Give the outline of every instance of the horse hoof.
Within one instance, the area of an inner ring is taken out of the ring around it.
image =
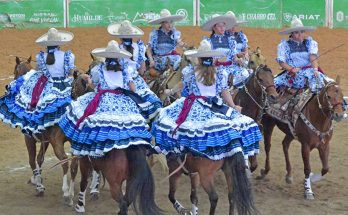
[[[305,193],[305,195],[304,196],[306,200],[314,200],[315,198],[314,197],[314,193]]]
[[[260,180],[265,178],[267,174],[265,169],[261,169],[260,171],[260,175],[255,178],[259,180]]]
[[[98,200],[99,198],[99,193],[98,192],[94,192],[89,194],[91,195],[91,200],[94,201]]]
[[[64,202],[64,205],[71,207],[73,206],[73,201],[72,197],[68,196],[64,196],[63,198]]]
[[[286,175],[285,180],[287,184],[292,184],[293,180],[293,177],[291,176],[287,176]]]
[[[75,208],[75,212],[78,214],[85,213],[85,209],[84,206],[79,206],[81,205],[76,204],[74,210]]]

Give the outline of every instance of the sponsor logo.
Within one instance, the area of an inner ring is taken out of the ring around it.
[[[287,13],[283,13],[283,20],[286,22],[291,22],[293,19],[298,18],[302,20],[319,20],[321,17],[321,15],[317,14],[293,14],[289,13],[285,12]]]

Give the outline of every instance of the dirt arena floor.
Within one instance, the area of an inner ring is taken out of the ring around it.
[[[271,171],[265,180],[260,181],[255,179],[264,164],[264,152],[262,143],[258,169],[253,175],[252,181],[256,205],[261,214],[269,215],[288,214],[339,215],[348,214],[348,146],[348,120],[335,125],[333,138],[331,144],[330,165],[331,169],[322,181],[312,185],[315,196],[315,201],[305,201],[303,197],[303,167],[301,155],[300,144],[294,140],[290,155],[293,167],[294,184],[288,185],[285,181],[285,163],[282,150],[281,141],[284,135],[276,129],[273,135],[273,146],[271,152]],[[43,169],[44,184],[46,188],[45,196],[41,198],[36,197],[34,186],[26,184],[32,174],[28,164],[28,157],[23,138],[20,131],[0,123],[0,214],[12,215],[29,214],[50,214],[55,215],[74,214],[73,208],[63,205],[61,188],[62,184],[62,168],[48,169],[58,161],[49,147]],[[27,57],[31,54],[33,58],[40,48],[33,42],[48,29],[22,30],[5,29],[0,31],[0,95],[4,93],[4,86],[11,80],[7,78],[13,74],[15,59],[9,55]],[[343,44],[345,45],[320,57],[320,64],[324,71],[332,77],[341,76],[341,86],[345,94],[348,95],[348,30],[339,29],[333,30],[322,28],[311,34],[318,41],[320,53],[324,53],[336,46]],[[90,62],[89,52],[96,47],[105,47],[108,41],[114,38],[107,34],[106,28],[83,28],[79,29],[68,29],[76,35],[74,41],[61,49],[72,49],[76,56],[76,65],[85,70]],[[278,30],[254,29],[244,29],[249,39],[252,50],[259,46],[267,59],[267,63],[272,69],[275,74],[279,72],[279,67],[274,60],[276,56],[276,47],[282,37],[277,34]],[[112,200],[107,187],[101,191],[100,199],[94,202],[87,198],[87,214],[116,214],[117,204]],[[161,208],[165,209],[167,214],[176,214],[167,198],[168,188],[168,181],[160,182],[168,174],[162,172],[158,165],[153,168],[156,181],[156,199]],[[216,185],[219,196],[219,200],[216,214],[228,214],[228,204],[224,176],[220,173],[216,176]],[[209,35],[198,28],[177,27],[182,31],[183,39],[189,44],[198,45],[202,37]],[[181,187],[177,192],[178,199],[187,207],[191,206],[189,195],[189,181],[187,177],[182,177]],[[204,191],[199,189],[199,208],[200,214],[208,214],[209,206],[208,198]],[[318,173],[321,169],[321,165],[317,151],[312,151],[311,156],[312,171]],[[150,28],[144,29],[147,36]],[[65,149],[69,152],[69,143]],[[76,194],[79,187],[76,182]],[[142,38],[147,42],[147,37]]]

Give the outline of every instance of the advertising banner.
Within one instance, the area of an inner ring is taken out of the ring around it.
[[[334,0],[333,3],[333,27],[336,28],[347,28],[348,26],[348,0]]]
[[[64,19],[64,0],[0,0],[0,28],[37,28],[60,27],[64,27],[65,20]]]
[[[194,15],[195,1],[193,0],[153,0],[149,1],[139,0],[86,0],[71,0],[68,6],[69,8],[69,18],[68,23],[69,27],[83,27],[102,26],[106,26],[111,23],[118,22],[127,19],[131,21],[135,25],[142,26],[148,25],[148,21],[158,17],[161,9],[166,8],[170,11],[172,15],[184,15],[185,19],[175,24],[178,25],[194,25],[196,13]]]

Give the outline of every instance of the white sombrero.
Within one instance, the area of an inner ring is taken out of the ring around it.
[[[200,43],[199,48],[195,50],[188,50],[184,52],[185,55],[189,57],[221,57],[225,55],[224,52],[219,51],[215,50],[212,50],[212,47],[209,41],[205,40],[202,40]]]
[[[50,28],[47,33],[41,36],[35,41],[38,45],[45,46],[56,46],[63,45],[71,41],[74,37],[74,36],[71,32],[63,31],[58,30],[54,28]]]
[[[249,21],[241,21],[237,20],[235,26],[239,26],[238,25],[247,23]],[[227,11],[225,15],[229,15],[235,17],[236,19],[235,13],[232,11]]]
[[[297,18],[294,18],[291,22],[290,28],[284,29],[283,31],[279,32],[280,35],[284,35],[289,34],[296,31],[303,31],[312,32],[316,30],[316,28],[312,26],[304,26],[301,20]]]
[[[212,31],[213,28],[215,24],[220,23],[225,23],[226,27],[226,29],[230,29],[234,26],[236,25],[237,21],[235,17],[230,15],[223,15],[215,14],[211,16],[211,19],[206,22],[201,26],[202,30],[207,31]]]
[[[119,48],[119,44],[116,41],[112,40],[110,40],[106,48],[98,48],[94,49],[91,53],[96,56],[108,58],[129,58],[133,55],[132,54],[125,50],[123,50]]]
[[[127,38],[140,37],[144,35],[144,32],[139,28],[135,26],[133,26],[131,22],[127,20],[125,20],[120,23],[118,23],[110,24],[107,28],[108,33],[112,35],[116,36],[120,38]]]
[[[160,24],[165,21],[172,22],[180,21],[184,19],[185,17],[181,15],[171,15],[170,11],[166,9],[162,9],[160,13],[160,17],[156,19],[149,21],[148,23],[153,25]]]

